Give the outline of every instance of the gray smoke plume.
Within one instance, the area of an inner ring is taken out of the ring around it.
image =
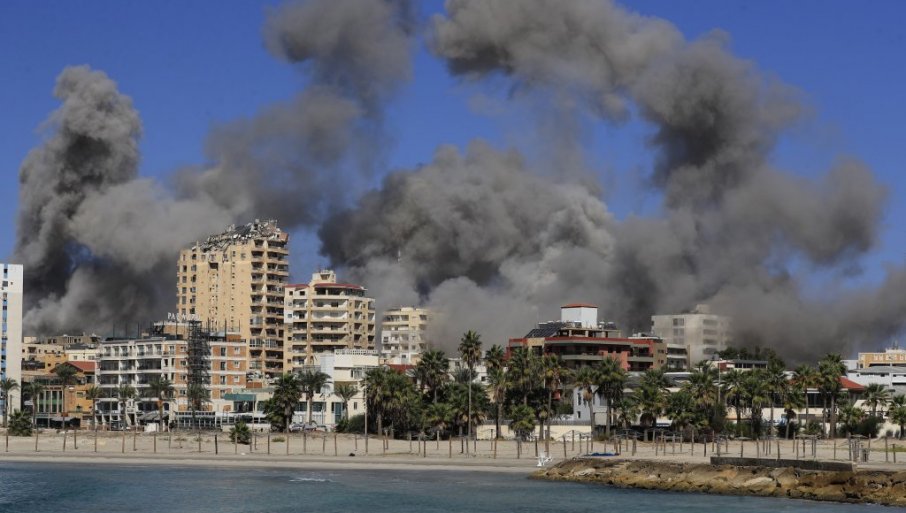
[[[59,77],[55,93],[63,104],[48,120],[53,132],[44,144],[30,153],[21,167],[20,206],[15,261],[25,265],[27,297],[26,331],[32,335],[66,330],[106,330],[115,322],[154,320],[173,307],[172,269],[179,249],[234,222],[245,222],[256,217],[274,217],[285,230],[315,223],[331,205],[356,192],[355,187],[335,187],[336,183],[354,182],[380,162],[384,142],[381,127],[382,105],[409,76],[412,24],[411,7],[405,1],[365,2],[342,0],[288,3],[272,12],[264,32],[265,43],[277,57],[298,64],[308,79],[306,89],[284,104],[266,107],[253,117],[216,128],[205,145],[209,164],[176,172],[171,178],[175,191],[137,176],[141,123],[132,103],[104,73],[84,67],[66,68]]]
[[[893,285],[861,292],[858,301],[838,290],[839,300],[813,300],[803,293],[802,279],[813,269],[840,273],[853,268],[860,256],[874,247],[886,191],[860,163],[844,159],[824,176],[810,181],[771,167],[770,155],[781,132],[799,119],[801,108],[797,92],[730,54],[723,33],[688,42],[666,21],[638,16],[606,1],[508,0],[447,0],[446,13],[432,19],[431,47],[455,73],[472,82],[502,76],[520,93],[575,98],[593,115],[610,123],[626,120],[632,104],[653,130],[649,143],[657,158],[649,182],[664,195],[663,216],[611,222],[603,204],[587,187],[547,183],[510,153],[505,157],[478,144],[463,158],[441,151],[434,163],[412,172],[390,175],[379,191],[366,195],[355,208],[338,215],[322,227],[323,251],[335,261],[351,266],[367,280],[377,258],[414,276],[413,290],[400,296],[420,295],[423,302],[457,312],[442,335],[454,341],[456,332],[472,327],[492,334],[494,343],[527,330],[530,320],[556,316],[555,305],[576,300],[597,302],[607,317],[620,321],[627,330],[648,330],[651,314],[684,311],[703,301],[738,319],[740,341],[777,347],[792,358],[813,357],[816,342],[826,350],[849,348],[868,336],[888,336],[905,326],[902,311],[881,307]],[[792,271],[791,261],[803,262],[804,271]]]

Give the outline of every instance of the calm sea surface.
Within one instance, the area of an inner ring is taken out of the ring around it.
[[[0,512],[30,513],[121,512],[185,512],[208,513],[257,512],[277,513],[284,512],[369,512],[467,513],[486,512],[600,512],[634,513],[709,512],[753,513],[813,512],[817,513],[890,512],[894,509],[875,506],[839,505],[794,500],[712,496],[614,489],[603,486],[531,481],[519,475],[478,472],[420,471],[293,471],[289,470],[100,466],[81,467],[66,465],[25,464],[0,464]]]

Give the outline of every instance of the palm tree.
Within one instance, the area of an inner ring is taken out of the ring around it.
[[[294,409],[300,400],[302,395],[301,384],[296,374],[290,373],[285,373],[277,378],[273,395],[272,400],[282,414],[283,427],[285,432],[288,432],[292,419]]]
[[[867,385],[864,395],[864,404],[871,408],[871,416],[876,418],[878,407],[885,407],[890,400],[890,392],[881,384],[877,383],[874,383]]]
[[[438,397],[438,391],[447,380],[449,375],[449,364],[445,354],[443,351],[431,349],[424,352],[416,366],[415,371],[415,375],[421,386],[432,394],[433,400],[436,404]]]
[[[808,365],[804,364],[797,367],[794,372],[794,381],[802,386],[802,392],[804,396],[805,414],[805,420],[808,421],[809,413],[808,389],[818,385],[818,374],[814,368]]]
[[[789,384],[786,377],[784,364],[778,360],[771,360],[765,370],[766,385],[769,397],[770,411],[770,425],[769,434],[773,433],[774,425],[774,414],[775,406],[779,404],[782,405],[786,396],[788,394]]]
[[[675,393],[669,395],[666,402],[665,413],[671,420],[675,429],[682,431],[685,427],[697,427],[701,422],[701,416],[697,413],[699,410],[696,399],[691,391],[691,388],[687,387]]]
[[[348,423],[349,417],[349,410],[348,405],[349,401],[355,397],[358,392],[358,389],[354,383],[338,383],[334,389],[334,394],[338,396],[343,401],[344,407],[344,418]]]
[[[378,427],[378,434],[382,436],[384,414],[386,410],[390,405],[390,378],[389,373],[394,372],[386,368],[380,367],[367,370],[362,382],[365,392],[366,402],[372,405],[371,409],[376,415]]]
[[[503,368],[505,363],[505,351],[500,345],[495,344],[485,352],[485,363],[488,369],[489,370]]]
[[[482,353],[480,336],[476,332],[469,330],[463,335],[458,349],[463,363],[465,364],[469,371],[469,384],[471,384],[474,378],[473,374],[474,368],[481,360]],[[472,403],[472,387],[468,385],[468,407],[469,411],[468,416],[469,420],[467,426],[467,439],[471,439],[472,435],[471,427],[472,411],[471,405]]]
[[[756,436],[760,434],[763,421],[762,409],[771,402],[770,391],[764,369],[756,369],[747,373],[744,380],[745,398],[748,404],[750,411],[750,419],[753,432]]]
[[[599,362],[595,370],[596,380],[596,392],[605,402],[606,409],[605,422],[605,432],[608,437],[610,436],[612,412],[612,406],[613,402],[622,396],[627,376],[626,371],[622,368],[617,360],[608,357]]]
[[[840,403],[839,408],[839,417],[845,428],[848,433],[855,433],[858,427],[859,422],[863,419],[864,415],[863,411],[852,403],[845,401]]]
[[[92,424],[94,431],[97,431],[97,404],[98,400],[104,396],[103,390],[99,386],[92,385],[87,388],[85,392],[85,397],[92,401]]]
[[[590,432],[594,433],[594,417],[592,400],[593,400],[598,377],[594,369],[588,366],[584,366],[579,369],[574,378],[574,383],[581,393],[582,399],[588,404],[590,413],[589,420]]]
[[[517,347],[512,352],[507,364],[507,377],[511,387],[522,397],[522,404],[527,406],[529,395],[535,387],[540,370],[539,369],[540,362],[535,352],[524,347]]]
[[[23,391],[32,402],[32,410],[31,414],[32,420],[32,425],[36,427],[36,415],[38,407],[38,397],[43,394],[46,388],[44,384],[36,381],[25,382],[23,386]]]
[[[648,427],[655,426],[657,418],[661,415],[665,408],[668,395],[663,389],[648,383],[637,388],[633,393],[634,400],[638,407],[641,415],[640,420],[643,426]]]
[[[783,407],[786,417],[786,428],[785,438],[789,439],[790,435],[791,419],[797,416],[796,411],[803,406],[805,399],[804,395],[801,391],[802,387],[802,383],[794,382],[787,390],[783,397]],[[801,425],[801,422],[797,423]]]
[[[132,425],[126,412],[126,405],[128,401],[136,397],[136,390],[131,385],[123,384],[116,388],[116,397],[120,405],[121,416],[124,424],[127,427]]]
[[[509,386],[508,375],[505,369],[501,367],[488,368],[488,385],[491,390],[492,399],[495,406],[495,437],[500,438],[501,419],[503,414],[503,409],[506,399],[506,392]]]
[[[299,375],[299,383],[303,394],[305,395],[307,408],[307,423],[312,424],[312,408],[314,395],[320,392],[323,387],[330,381],[330,376],[327,374],[318,370],[306,370]]]
[[[625,395],[615,401],[614,406],[614,411],[617,412],[617,425],[626,428],[632,425],[632,424],[639,415],[639,409],[632,395]]]
[[[541,367],[543,379],[543,386],[547,391],[547,399],[546,408],[542,408],[541,415],[539,415],[541,432],[541,436],[545,439],[545,450],[549,452],[549,438],[545,436],[544,421],[549,420],[553,412],[553,393],[559,389],[562,383],[568,379],[569,375],[569,370],[564,367],[559,357],[553,354],[542,356],[541,363]]]
[[[161,375],[148,381],[148,387],[145,391],[147,397],[152,398],[156,398],[158,409],[160,426],[162,429],[165,425],[163,415],[164,403],[172,398],[175,389],[169,379]]]
[[[723,374],[722,379],[722,385],[724,392],[724,397],[728,404],[733,404],[736,416],[736,422],[737,430],[741,429],[741,414],[744,392],[744,378],[743,373],[738,370],[734,369]]]
[[[438,440],[440,440],[441,432],[448,428],[454,415],[453,409],[449,404],[441,402],[442,403],[433,403],[429,405],[425,413],[425,422],[434,429]]]
[[[830,402],[829,420],[830,422],[830,436],[836,439],[837,407],[836,403],[842,391],[842,386],[840,383],[840,377],[846,374],[846,368],[839,354],[828,354],[819,361],[818,370],[820,378],[821,384],[820,388],[825,396]]]
[[[2,413],[3,417],[3,427],[6,428],[7,426],[8,415],[10,410],[9,398],[12,391],[19,388],[18,382],[12,378],[4,378],[0,380],[0,393],[1,391],[4,404],[4,408]]]
[[[892,422],[899,424],[899,436],[901,440],[906,434],[904,431],[904,427],[906,427],[906,395],[901,395],[894,396],[891,400],[890,407],[888,410],[888,416]]]
[[[67,415],[68,411],[66,402],[66,391],[69,386],[75,383],[77,370],[74,366],[63,363],[57,366],[52,372],[56,374],[62,385],[62,403],[64,426],[64,430],[68,429]]]

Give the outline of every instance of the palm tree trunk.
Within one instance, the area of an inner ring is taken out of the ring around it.
[[[831,409],[830,413],[831,425],[831,434],[832,438],[836,438],[837,431],[836,430],[836,398],[833,394],[831,397]]]
[[[312,406],[313,402],[310,393],[306,399],[307,405],[307,423],[310,425],[312,422]]]
[[[606,410],[607,408],[605,419],[605,431],[608,438],[610,437],[611,427],[611,416],[610,418],[611,412],[610,405],[611,401],[609,397],[605,398],[606,404]]]
[[[495,438],[501,438],[500,430],[503,404],[498,400],[497,403],[497,409],[495,423]]]
[[[809,408],[808,397],[809,399],[807,387],[806,385],[804,394],[805,398],[805,417],[804,419],[807,425],[809,414]]]

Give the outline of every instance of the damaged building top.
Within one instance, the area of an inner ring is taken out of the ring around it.
[[[289,277],[288,260],[288,234],[280,229],[275,220],[257,221],[252,223],[230,227],[222,233],[213,235],[180,252],[177,268],[177,312],[184,319],[192,319],[218,326],[225,326],[227,330],[238,332],[249,345],[249,370],[264,378],[281,375],[283,368],[283,289]]]

